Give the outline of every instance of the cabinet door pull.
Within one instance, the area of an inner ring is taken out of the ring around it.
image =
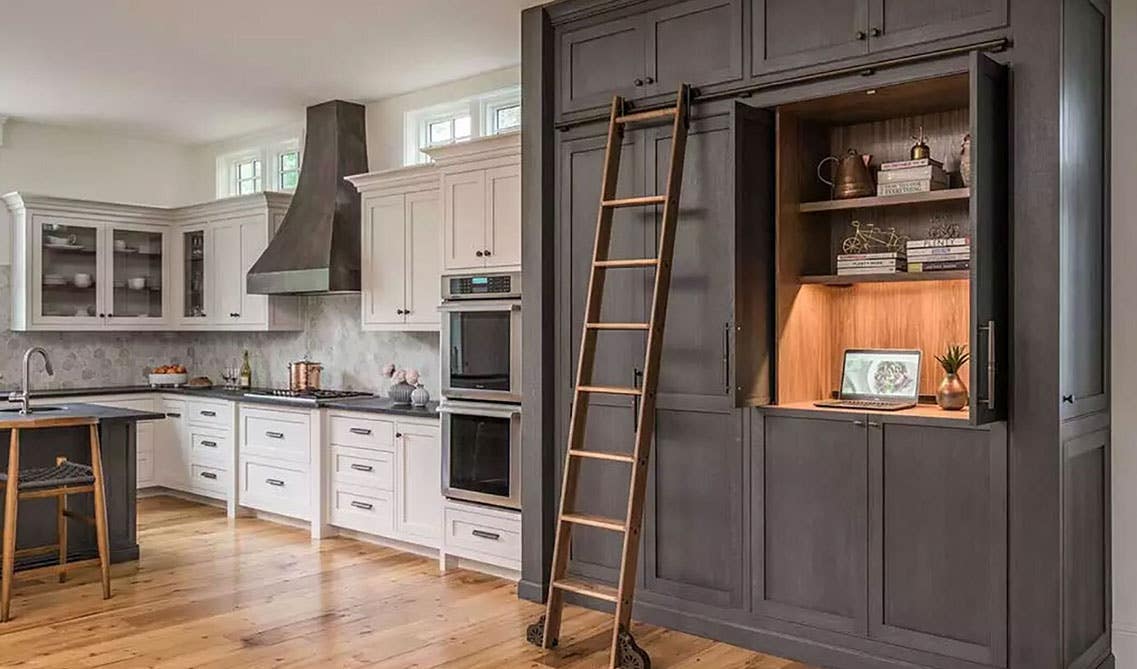
[[[216,474],[211,472],[200,472],[201,477],[212,480],[216,480],[218,478]]]
[[[653,77],[649,76],[644,78],[644,82],[645,84],[650,85],[654,83],[655,83],[655,81]]]
[[[995,390],[996,378],[996,324],[994,320],[990,320],[984,325],[980,325],[978,329],[987,333],[987,343],[986,352],[987,356],[986,367],[986,387],[987,394],[986,398],[976,397],[977,401],[986,404],[989,410],[994,410],[996,406]]]
[[[208,440],[203,440],[200,442],[202,446],[213,448],[215,448],[219,445],[216,442]]]
[[[283,439],[285,435],[280,432],[270,431],[266,431],[265,434],[268,437],[274,439]]]
[[[856,40],[861,41],[866,39],[867,35],[865,31],[858,30],[855,34]]]
[[[1074,404],[1075,400],[1074,395],[1063,395],[1062,398],[1062,402],[1066,404]]]
[[[484,252],[482,250],[478,250],[479,251],[476,251],[475,255],[480,258],[484,256]]]
[[[722,366],[724,390],[724,394],[729,394],[731,389],[730,376],[730,322],[724,323],[722,346]]]
[[[201,412],[200,410],[200,415],[207,417],[216,417],[216,414],[217,415],[215,411],[207,410],[202,410]]]
[[[362,472],[372,472],[374,468],[372,466],[355,463],[350,465],[351,469]]]
[[[350,506],[360,509],[369,511],[373,509],[373,505],[368,503],[357,501],[352,501]]]
[[[479,538],[495,541],[500,541],[500,534],[474,529],[476,530],[472,530],[472,535]]]
[[[487,249],[488,250],[484,250],[483,253],[485,257],[489,257],[492,255],[491,251]]]
[[[395,433],[395,438],[398,439],[403,438],[403,434],[398,432]]]
[[[634,84],[636,87],[640,87],[644,85],[644,81],[641,79],[638,79],[638,78],[634,80]]]
[[[865,427],[866,423],[862,420],[852,420],[853,424],[858,427]]]
[[[881,427],[881,423],[872,421],[868,421],[868,426],[871,428],[879,428]]]
[[[870,37],[880,37],[882,34],[882,30],[877,27],[872,27],[870,30]]]
[[[166,417],[169,418],[181,418],[183,414],[177,413],[166,413]]]
[[[270,485],[278,487],[282,487],[286,484],[282,481],[277,479],[266,479],[265,482]]]
[[[372,429],[353,427],[348,429],[352,434],[367,436],[372,434]]]

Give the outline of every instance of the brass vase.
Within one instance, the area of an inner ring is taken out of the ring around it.
[[[956,374],[947,374],[939,386],[936,393],[936,399],[938,406],[942,409],[950,411],[957,411],[966,408],[969,402],[968,390]]]

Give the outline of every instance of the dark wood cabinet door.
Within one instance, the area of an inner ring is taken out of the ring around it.
[[[646,592],[723,609],[740,609],[745,605],[744,576],[746,556],[744,516],[746,500],[744,480],[741,410],[707,411],[659,408],[657,413],[643,536],[643,584]]]
[[[731,154],[732,136],[730,106],[719,106],[714,114],[693,120],[688,136],[659,381],[659,402],[661,406],[694,407],[725,409],[731,406],[730,395],[731,328],[733,323],[734,273],[734,209],[732,164],[723,157]],[[671,125],[646,130],[645,163],[649,193],[665,193],[671,156]],[[656,256],[663,208],[657,207],[652,210],[657,222],[646,241],[646,256]],[[653,280],[644,283],[644,300],[650,309]]]
[[[559,267],[557,321],[558,474],[555,481],[560,482],[576,373],[597,219],[607,124],[602,122],[561,134],[558,139],[558,191],[556,226]],[[630,452],[634,437],[634,403],[628,397],[591,395],[585,438],[586,449]],[[598,334],[593,381],[600,385],[632,386],[644,360],[645,340],[642,332],[602,332]],[[577,507],[579,511],[623,518],[629,481],[626,467],[589,461],[582,466]],[[572,570],[598,579],[614,579],[619,565],[620,541],[615,533],[581,527],[573,533]],[[620,270],[607,277],[600,320],[625,322],[645,320],[642,288],[646,276],[643,270]],[[632,208],[614,212],[611,257],[640,257],[653,221],[649,213]],[[643,177],[642,133],[627,133],[623,147],[618,190],[620,197],[641,194]]]
[[[742,0],[688,0],[648,13],[646,27],[648,76],[652,81],[651,94],[674,94],[682,83],[703,87],[739,80],[743,75],[743,37]]]
[[[751,74],[756,76],[868,54],[868,11],[867,0],[753,0],[752,19],[753,28]]]
[[[1007,439],[1003,425],[984,430],[894,424],[870,417],[870,513],[869,608],[870,636],[889,643],[992,666],[1006,666],[1007,535]]]
[[[563,113],[609,105],[614,94],[630,98],[641,97],[651,93],[646,73],[644,16],[634,16],[627,18],[576,28],[569,28],[560,34],[558,42],[559,111]]]
[[[755,612],[762,615],[848,633],[864,634],[867,628],[866,616],[868,520],[868,441],[864,417],[853,413],[814,418],[790,417],[772,414],[764,416],[764,426],[751,432],[757,442],[752,453],[752,524],[753,604]]]
[[[1060,137],[1063,159],[1060,169],[1060,330],[1059,337],[1061,410],[1064,419],[1106,409],[1108,385],[1109,203],[1107,118],[1108,110],[1108,23],[1091,0],[1067,0],[1064,13],[1068,28],[1063,31],[1063,80],[1060,119]]]
[[[1064,426],[1062,438],[1063,470],[1062,493],[1062,531],[1063,597],[1066,604],[1063,633],[1064,667],[1091,667],[1109,649],[1111,622],[1110,558],[1111,550],[1111,460],[1110,431],[1105,421],[1097,417],[1090,417],[1079,421],[1071,421]],[[1087,433],[1068,435],[1066,431],[1081,432],[1092,423],[1097,429]],[[1070,430],[1075,423],[1083,423],[1076,430]]]
[[[1009,189],[1008,150],[1010,139],[1008,128],[1008,93],[1006,68],[982,53],[972,52],[970,64],[970,120],[972,175],[970,214],[973,227],[972,242],[972,276],[970,320],[971,337],[970,388],[970,421],[978,425],[1005,420],[1007,414],[1009,370],[1009,282],[1008,193]]]
[[[985,30],[1001,28],[1007,25],[1008,0],[870,0],[869,43],[870,49],[874,51],[922,43],[964,35]]]

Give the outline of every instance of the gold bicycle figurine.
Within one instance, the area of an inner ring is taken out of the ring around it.
[[[886,251],[899,251],[904,249],[909,237],[902,235],[898,235],[894,227],[890,227],[886,230],[878,229],[873,223],[863,224],[855,219],[851,224],[854,234],[843,241],[842,250],[844,254],[850,254],[871,252],[875,248],[880,248]]]

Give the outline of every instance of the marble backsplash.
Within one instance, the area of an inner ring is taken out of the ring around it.
[[[33,364],[33,388],[65,388],[143,384],[147,370],[160,364],[185,363],[191,375],[205,375],[219,383],[221,369],[229,365],[239,365],[242,352],[248,349],[256,386],[288,386],[288,362],[308,357],[324,364],[322,387],[377,392],[387,387],[379,372],[388,362],[422,371],[422,381],[434,398],[439,397],[439,338],[437,333],[366,333],[360,330],[360,296],[348,295],[307,298],[307,327],[304,332],[278,333],[179,332],[142,333],[76,332],[20,333],[8,330],[11,308],[10,267],[0,265],[0,346],[5,354],[0,362],[0,387],[9,388],[20,384],[22,354],[29,346],[41,346],[49,351],[56,371],[52,378],[42,373],[42,362]]]

